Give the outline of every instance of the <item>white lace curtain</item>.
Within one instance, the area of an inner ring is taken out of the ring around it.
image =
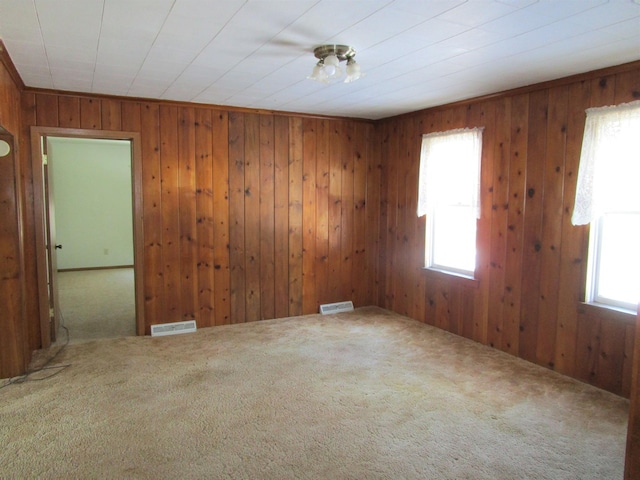
[[[417,216],[422,216],[432,211],[439,205],[469,205],[473,207],[476,213],[476,217],[480,218],[480,168],[482,148],[482,127],[472,129],[460,129],[423,135],[419,176]]]
[[[614,212],[618,213],[640,211],[640,101],[635,101],[630,103],[606,107],[588,109],[581,153],[575,202],[572,218],[573,225],[585,225],[605,213]]]

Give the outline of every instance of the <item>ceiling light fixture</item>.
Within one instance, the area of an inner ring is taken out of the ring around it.
[[[322,45],[314,48],[314,55],[318,60],[311,75],[306,78],[324,83],[330,83],[335,80],[339,79],[342,75],[342,70],[339,63],[346,60],[346,76],[343,83],[349,83],[359,79],[363,75],[359,66],[355,60],[355,51],[352,46],[342,45]]]

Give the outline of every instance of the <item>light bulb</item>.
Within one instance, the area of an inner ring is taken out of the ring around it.
[[[324,72],[325,72],[327,76],[331,77],[335,75],[336,73],[336,66],[332,65],[325,64],[324,68]]]
[[[331,66],[329,65],[336,67],[339,65],[339,61],[338,57],[334,54],[330,54],[324,58],[324,65],[327,66]]]

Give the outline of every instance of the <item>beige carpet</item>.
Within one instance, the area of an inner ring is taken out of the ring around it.
[[[462,338],[376,308],[363,308],[347,314],[303,317],[205,329],[197,333],[155,338],[132,337],[71,344],[54,362],[72,365],[46,381],[11,385],[0,390],[0,478],[19,478],[415,479],[622,479],[628,401]]]
[[[73,343],[102,338],[114,338],[135,335],[135,307],[134,274],[133,268],[106,269],[58,272],[58,287],[59,299],[63,317],[63,324],[69,329],[70,341]],[[65,341],[65,332],[61,332],[62,340]]]

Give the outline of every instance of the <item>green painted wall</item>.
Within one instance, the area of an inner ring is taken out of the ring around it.
[[[57,250],[58,270],[68,269],[133,265],[132,185],[131,170],[131,150],[129,141],[80,139],[49,137],[48,150],[50,173],[52,179],[55,214],[56,243],[63,245],[62,249]]]

